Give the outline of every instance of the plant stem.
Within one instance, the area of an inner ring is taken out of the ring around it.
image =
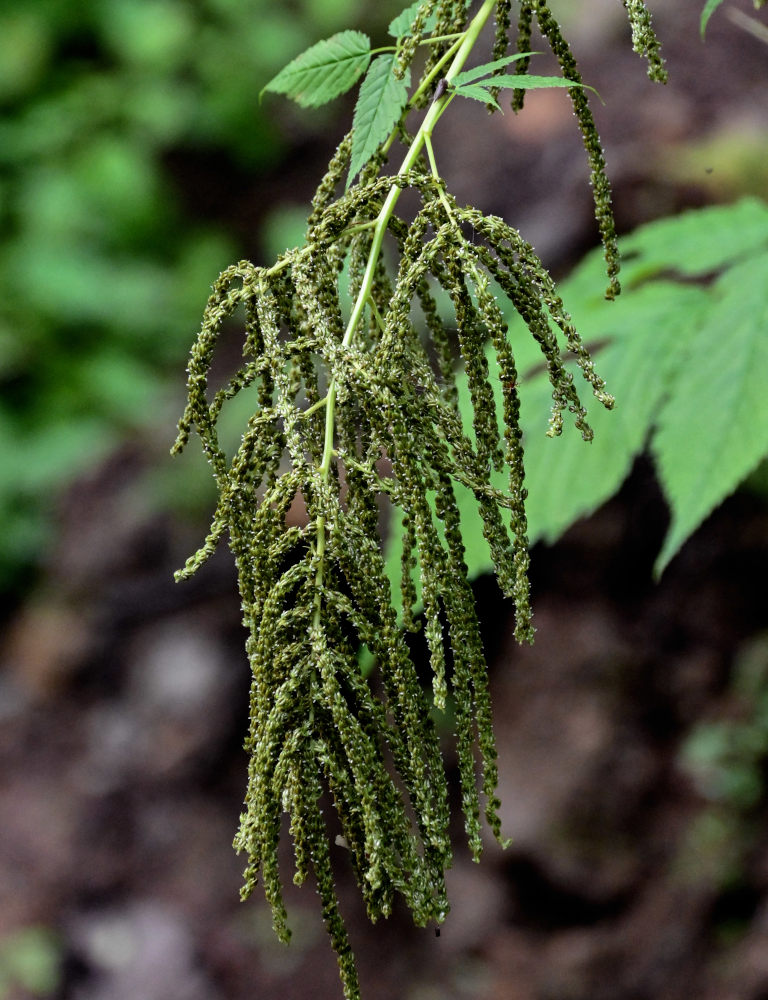
[[[365,272],[342,342],[343,347],[350,347],[372,289],[376,267],[390,219],[402,190],[397,184],[393,184],[377,217]],[[496,5],[497,0],[485,0],[481,7],[457,43],[456,53],[444,77],[449,83],[462,69],[483,28]],[[405,175],[415,164],[425,143],[431,135],[435,125],[450,102],[451,95],[447,94],[432,103],[406,154],[397,175]],[[319,470],[324,482],[328,481],[334,450],[333,446],[335,423],[336,383],[332,380],[329,386],[326,399],[326,418],[323,455]],[[322,590],[324,575],[324,557],[326,545],[325,516],[321,514],[317,516],[316,552],[318,559],[316,580],[314,626],[319,626],[322,613]]]
[[[270,277],[277,274],[289,267],[293,266],[296,260],[307,256],[310,254],[312,247],[308,245],[298,250],[295,256],[291,256],[285,257],[263,273]],[[343,230],[340,236],[345,236],[373,228],[377,225],[377,220],[369,220],[371,221],[360,223],[356,223]]]
[[[327,402],[327,396],[325,396],[306,409],[300,412],[299,417],[301,419],[308,417],[319,409],[325,406]]]
[[[421,39],[418,44],[423,45],[427,45],[439,43],[445,41],[451,41],[455,39],[460,39],[463,37],[463,33],[454,33],[441,36],[437,36],[433,38]]]

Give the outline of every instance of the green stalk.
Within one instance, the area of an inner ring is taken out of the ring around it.
[[[352,342],[371,292],[376,267],[388,225],[402,190],[399,186],[393,184],[376,220],[371,247],[364,276],[341,345],[347,348]],[[449,83],[463,68],[482,30],[493,11],[497,0],[485,0],[465,31],[452,62],[444,77]],[[432,103],[409,148],[398,172],[398,176],[405,174],[414,166],[424,145],[451,99],[451,95],[447,94]],[[332,379],[326,398],[326,417],[323,456],[319,470],[323,480],[327,484],[334,452],[335,407],[337,388]],[[324,576],[324,556],[326,544],[325,519],[323,515],[317,517],[316,551],[318,558],[316,585],[314,625],[319,626],[322,610],[322,588]]]

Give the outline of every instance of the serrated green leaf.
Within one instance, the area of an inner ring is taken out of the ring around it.
[[[711,308],[689,347],[689,356],[660,415],[659,430],[652,444],[663,487],[672,509],[672,523],[655,568],[660,574],[690,534],[729,495],[768,452],[768,393],[765,386],[768,367],[768,295],[768,252],[731,267],[713,287]]]
[[[411,71],[407,69],[402,79],[396,79],[393,71],[396,64],[396,55],[384,54],[374,59],[361,85],[353,120],[353,137],[348,184],[387,138],[398,120],[407,102]]]
[[[421,5],[422,0],[416,0],[411,4],[389,23],[388,30],[389,35],[396,38],[404,37],[410,34],[409,30],[417,15],[418,10]],[[437,13],[433,12],[427,19],[424,28],[425,33],[432,31],[437,23]]]
[[[599,96],[598,92],[591,86],[573,81],[560,77],[543,77],[526,75],[505,75],[494,77],[488,81],[488,85],[505,89],[532,89],[555,88],[577,88],[589,90]]]
[[[485,76],[490,76],[497,70],[511,63],[540,53],[528,52],[514,54],[464,71],[454,77],[452,83],[457,87],[465,84],[474,82]]]
[[[707,1],[702,11],[700,21],[700,30],[701,38],[704,39],[707,25],[710,18],[714,12],[721,4],[723,0],[707,0]]]
[[[675,217],[663,219],[643,226],[621,241],[622,257],[622,278],[625,283],[645,279],[663,271],[672,270],[686,276],[707,275],[737,261],[745,259],[768,248],[768,205],[756,198],[745,198],[733,205],[712,207],[687,211]]]
[[[591,90],[596,93],[593,88],[583,84],[579,84],[561,77],[544,77],[525,75],[516,76],[502,75],[473,83],[465,84],[454,88],[456,94],[477,100],[495,103],[490,94],[485,88],[489,87],[507,89],[522,89],[567,88],[578,87]],[[488,94],[487,98],[480,95],[484,93]]]
[[[489,90],[482,86],[475,84],[466,84],[461,87],[455,89],[455,93],[459,96],[476,100],[486,104],[494,105],[497,109],[501,110],[500,106]]]
[[[262,90],[262,94],[266,91],[283,93],[304,107],[317,107],[348,91],[366,70],[371,59],[370,38],[360,31],[345,30],[312,46],[281,70]]]

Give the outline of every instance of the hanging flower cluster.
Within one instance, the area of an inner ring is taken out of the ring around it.
[[[430,141],[431,125],[460,89],[462,62],[495,6],[497,33],[487,93],[493,106],[503,85],[513,90],[513,107],[521,109],[533,23],[550,44],[565,75],[590,161],[597,216],[608,259],[609,296],[618,291],[615,238],[602,151],[571,51],[545,3],[521,3],[514,58],[508,56],[510,0],[486,1],[471,20],[464,0],[424,0],[410,6],[392,58],[392,80],[405,79],[421,43],[432,43],[415,99],[403,108],[391,136],[363,167],[358,183],[343,189],[353,153],[354,131],[342,141],[314,198],[304,246],[287,252],[270,268],[241,262],[227,269],[215,283],[189,363],[188,398],[174,451],[180,451],[195,430],[216,477],[219,497],[209,536],[177,577],[192,576],[226,535],[236,561],[252,676],[248,790],[235,847],[247,855],[244,896],[261,880],[280,938],[289,939],[277,854],[283,813],[289,813],[298,884],[313,870],[347,998],[359,997],[354,962],[334,890],[330,832],[320,804],[328,796],[371,920],[390,914],[396,894],[403,895],[418,925],[443,921],[448,909],[444,873],[451,860],[448,793],[433,709],[451,707],[467,838],[476,859],[481,852],[481,813],[499,839],[496,756],[485,657],[465,560],[455,485],[466,487],[475,498],[502,591],[514,600],[517,639],[532,640],[524,477],[515,355],[497,296],[506,296],[540,347],[552,386],[551,434],[560,434],[566,410],[586,440],[592,433],[564,356],[574,355],[593,394],[609,409],[613,404],[543,265],[518,232],[501,219],[456,204],[437,172]],[[210,370],[222,330],[244,315],[244,363],[223,388],[210,392]],[[378,534],[383,507],[400,515],[403,542],[400,593],[394,601]],[[234,455],[226,455],[217,433],[218,418],[231,398],[248,391],[255,408]],[[627,0],[635,47],[647,53],[655,76],[664,73],[644,4]],[[431,667],[431,693],[423,687],[406,634],[423,629]],[[405,164],[396,176],[381,175],[384,154],[397,135],[408,147]],[[426,105],[439,80],[443,85],[416,137],[408,136],[404,120],[413,106]],[[471,427],[461,419],[455,381],[460,368],[467,377],[472,403]],[[418,193],[419,207],[407,220],[393,209],[405,188]],[[501,393],[490,384],[485,349],[491,342],[501,375]],[[289,524],[286,512],[300,498],[307,510],[306,524]],[[360,649],[376,662],[376,686],[360,670]],[[493,488],[491,472],[508,469],[508,490]],[[385,265],[384,242],[397,264]],[[515,76],[498,75],[511,62]]]

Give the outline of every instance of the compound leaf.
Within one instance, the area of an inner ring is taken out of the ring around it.
[[[312,46],[282,69],[262,90],[285,94],[303,107],[317,107],[344,93],[351,88],[367,68],[371,58],[370,39],[361,31],[345,30]]]
[[[406,71],[401,79],[397,79],[393,73],[397,57],[386,53],[374,59],[360,89],[353,120],[353,135],[349,177],[350,182],[376,151],[379,145],[387,138],[402,112],[407,102],[410,83],[410,69]]]

